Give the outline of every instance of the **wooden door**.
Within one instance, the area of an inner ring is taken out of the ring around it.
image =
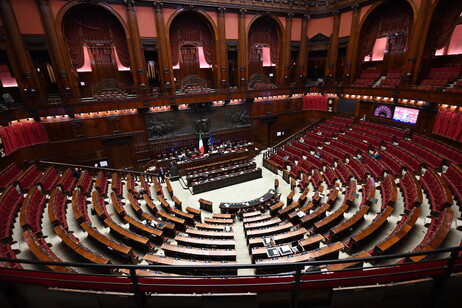
[[[118,138],[113,138],[104,140],[107,155],[110,168],[121,169],[132,169],[134,164],[133,163],[133,158],[131,141],[131,137],[122,137]]]

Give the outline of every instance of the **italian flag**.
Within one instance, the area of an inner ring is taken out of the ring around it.
[[[205,150],[201,134],[199,134],[199,149],[202,154],[204,154]]]

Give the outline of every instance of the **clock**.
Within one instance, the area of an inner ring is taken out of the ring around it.
[[[380,106],[376,107],[373,113],[374,116],[384,118],[391,119],[393,114],[392,109],[390,106],[386,105],[378,105]]]

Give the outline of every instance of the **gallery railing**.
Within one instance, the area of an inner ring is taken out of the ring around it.
[[[106,270],[125,272],[125,275],[86,274],[73,274],[8,268],[0,267],[0,280],[6,283],[17,283],[59,288],[113,292],[131,292],[136,302],[137,307],[144,307],[146,296],[151,292],[187,294],[198,293],[234,293],[286,291],[292,292],[291,307],[298,307],[299,297],[301,290],[362,286],[409,281],[430,277],[434,281],[429,300],[436,302],[444,289],[452,274],[462,272],[462,246],[421,252],[394,254],[364,258],[316,261],[270,265],[243,264],[195,265],[170,266],[166,265],[106,265],[63,262],[59,265],[96,270]],[[173,268],[177,271],[182,270],[200,272],[200,268],[217,269],[217,275],[190,275],[178,276],[162,275],[162,272],[167,272]],[[434,256],[448,253],[449,256],[418,262],[402,262],[385,265],[376,265],[380,261],[407,260],[411,256],[424,255]],[[255,269],[261,272],[277,272],[277,274],[265,274],[242,276],[219,274],[227,269]],[[374,265],[366,268],[357,265],[353,267],[337,271],[329,271],[325,269],[327,264],[352,263],[360,264],[366,262]],[[56,264],[55,262],[48,262],[0,258],[0,262],[11,262],[23,264],[43,265]]]

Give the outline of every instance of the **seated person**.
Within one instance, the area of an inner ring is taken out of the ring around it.
[[[353,157],[354,159],[361,162],[363,159],[362,155],[360,154],[358,154],[357,157]]]
[[[315,151],[315,152],[314,156],[319,159],[320,159],[322,155],[321,154],[319,151]]]
[[[375,150],[373,154],[372,153],[372,157],[378,160],[380,160],[381,157],[379,152],[377,151],[379,150]]]

